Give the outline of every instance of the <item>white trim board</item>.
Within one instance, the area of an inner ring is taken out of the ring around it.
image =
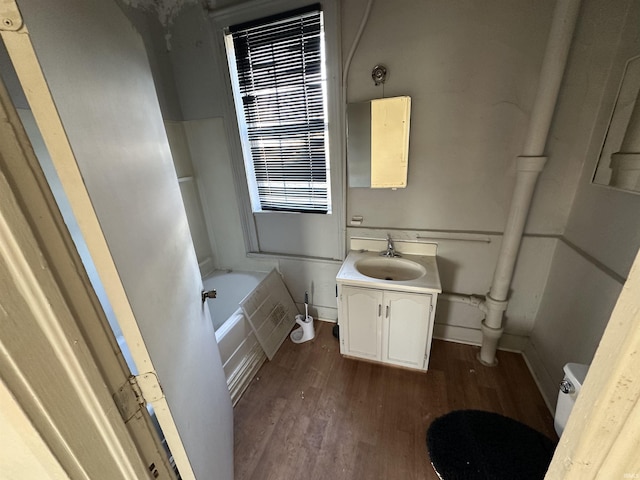
[[[433,338],[463,344],[478,346],[482,345],[482,334],[480,329],[476,329],[465,327],[454,326],[436,323],[434,326],[434,331]],[[524,351],[528,337],[505,333],[501,338],[499,348],[501,350],[519,353]]]
[[[392,234],[391,236],[395,250],[400,253],[412,255],[436,256],[437,252],[437,243],[429,242],[424,242],[413,240],[394,240]],[[382,252],[387,249],[387,238],[382,238],[351,237],[349,242],[350,244],[350,250],[380,251]]]

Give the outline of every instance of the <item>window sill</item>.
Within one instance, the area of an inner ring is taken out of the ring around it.
[[[282,210],[262,210],[260,211],[252,211],[253,215],[257,216],[266,215],[275,215],[279,214],[290,215],[305,215],[324,216],[324,215],[328,216],[332,215],[332,212],[328,212],[324,213],[320,212],[302,212]]]
[[[321,257],[317,257],[300,255],[294,255],[278,253],[260,252],[249,252],[245,255],[249,258],[266,259],[280,259],[285,260],[308,261],[316,263],[322,263],[340,265],[343,263],[343,259],[337,259]]]

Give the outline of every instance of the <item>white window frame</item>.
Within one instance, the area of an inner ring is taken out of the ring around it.
[[[343,260],[345,251],[344,233],[345,229],[344,154],[343,150],[344,134],[344,110],[342,106],[341,75],[341,54],[339,7],[337,0],[306,1],[294,0],[256,0],[215,10],[210,14],[215,52],[216,65],[226,90],[221,93],[238,202],[241,213],[241,220],[247,253],[253,256],[273,253],[280,258],[288,255],[266,249],[260,245],[258,228],[266,222],[290,223],[292,217],[307,229],[318,231],[332,229],[331,252],[325,251],[320,253],[292,252],[295,257],[313,256],[322,258]],[[329,133],[329,159],[331,210],[328,214],[264,211],[254,211],[250,197],[246,171],[226,53],[224,31],[229,26],[266,17],[316,3],[321,3],[324,19],[324,45],[326,53],[328,127]]]
[[[259,194],[258,181],[254,167],[254,161],[248,134],[247,124],[240,86],[233,38],[231,33],[225,31],[225,48],[233,93],[239,132],[241,140],[247,181],[253,213],[268,211],[271,209],[264,209]],[[327,87],[326,46],[324,23],[324,13],[320,9],[321,21],[321,27],[320,48],[322,77],[324,81],[323,96],[323,106],[325,122],[324,140],[325,146],[325,165],[327,189],[327,212],[309,212],[316,214],[330,214],[332,206],[331,187],[331,167],[330,136],[328,128]],[[282,210],[296,213],[296,209]]]

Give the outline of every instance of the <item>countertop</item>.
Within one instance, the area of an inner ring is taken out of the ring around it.
[[[337,282],[364,287],[389,290],[404,291],[416,293],[441,293],[442,291],[436,257],[431,255],[415,255],[403,254],[401,258],[415,262],[421,265],[426,269],[426,273],[417,279],[403,281],[378,279],[366,276],[362,274],[356,269],[355,264],[359,261],[369,257],[378,257],[381,255],[376,251],[350,251],[347,257],[343,263],[336,277]]]

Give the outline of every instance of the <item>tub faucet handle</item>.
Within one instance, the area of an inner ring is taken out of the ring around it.
[[[203,290],[201,293],[201,297],[203,305],[204,304],[208,298],[212,298],[212,299],[217,297],[217,291],[214,289],[210,290]]]
[[[568,394],[572,394],[575,392],[575,388],[572,383],[568,380],[567,379],[563,379],[560,383],[560,389],[563,393]]]

